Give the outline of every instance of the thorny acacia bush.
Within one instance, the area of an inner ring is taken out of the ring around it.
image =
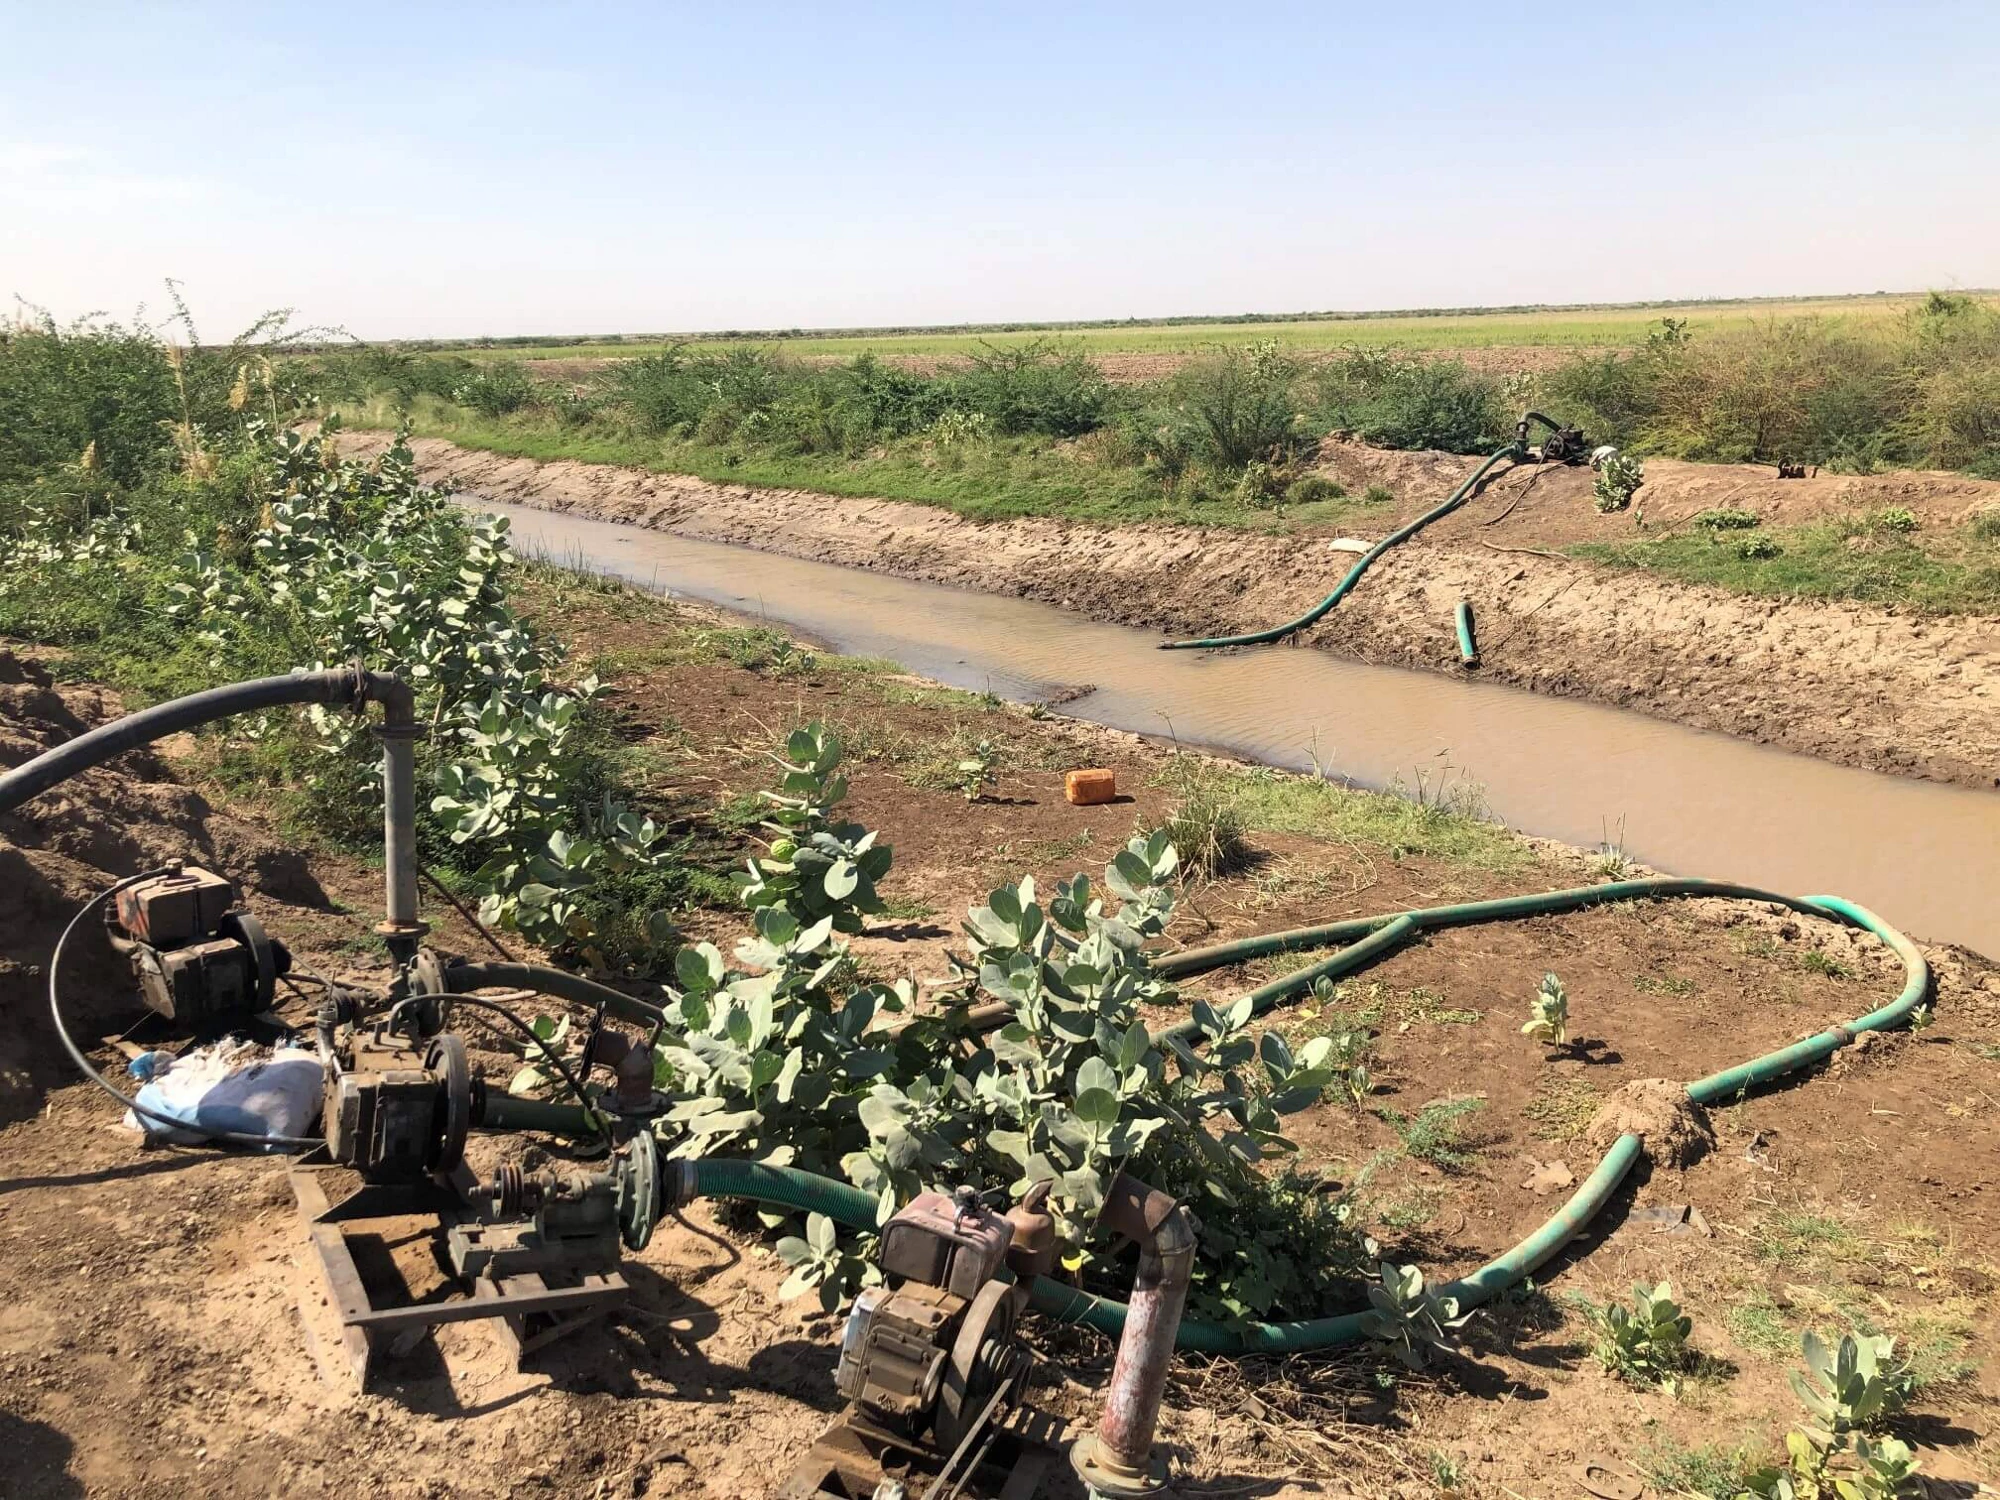
[[[1205,353],[1167,379],[1155,398],[1133,418],[1133,434],[1147,464],[1170,481],[1197,467],[1216,472],[1240,471],[1255,463],[1277,471],[1298,458],[1314,441],[1297,411],[1302,365],[1268,339],[1245,348],[1225,347]]]
[[[761,349],[738,346],[717,353],[679,346],[617,366],[605,380],[606,403],[642,431],[708,442],[741,441],[793,452],[856,454],[873,444],[920,435],[942,424],[954,436],[970,428],[999,435],[1075,436],[1099,426],[1108,407],[1109,388],[1099,368],[1079,352],[1037,342],[1016,348],[983,348],[971,356],[967,369],[925,375],[882,363],[869,354],[835,366],[805,363]]]
[[[1224,1009],[1193,1003],[1201,1044],[1153,1041],[1141,1013],[1176,998],[1146,956],[1172,914],[1178,857],[1163,833],[1132,840],[1106,868],[1101,892],[1081,873],[1044,896],[1030,878],[994,891],[961,928],[969,948],[924,1007],[911,980],[859,983],[838,933],[859,931],[865,914],[882,910],[877,884],[890,868],[890,849],[838,813],[845,791],[839,742],[818,725],[793,732],[779,758],[782,790],[769,794],[771,847],[737,878],[752,929],[729,956],[708,942],[682,949],[655,1077],[674,1102],[658,1128],[674,1156],[736,1155],[842,1177],[877,1197],[884,1218],[923,1188],[966,1183],[1016,1200],[1042,1182],[1084,1284],[1116,1287],[1112,1244],[1093,1224],[1112,1176],[1125,1167],[1188,1200],[1203,1224],[1193,1303],[1202,1316],[1257,1317],[1278,1309],[1310,1316],[1348,1292],[1366,1253],[1345,1208],[1286,1173],[1263,1173],[1293,1151],[1281,1119],[1316,1102],[1333,1077],[1325,1038],[1293,1052],[1275,1032],[1253,1041],[1248,999]],[[795,1291],[816,1285],[832,1301],[862,1269],[863,1259],[838,1253],[822,1227],[789,1245]],[[969,1026],[969,1007],[999,1001],[1004,1019],[989,1030]]]
[[[604,962],[645,960],[673,936],[665,916],[675,872],[658,827],[620,804],[604,735],[592,725],[593,680],[562,683],[557,652],[514,613],[506,597],[512,562],[503,521],[457,511],[444,491],[421,483],[401,441],[374,463],[338,458],[331,433],[305,437],[272,419],[294,403],[270,363],[246,356],[233,373],[212,369],[210,356],[180,355],[125,329],[36,330],[0,350],[0,389],[27,384],[13,358],[56,375],[44,403],[70,402],[71,433],[116,452],[121,428],[91,428],[101,387],[147,399],[164,383],[179,414],[153,433],[154,453],[133,455],[128,485],[97,459],[41,460],[39,471],[10,487],[0,526],[0,631],[77,646],[82,666],[160,697],[258,675],[361,661],[409,680],[430,733],[419,749],[437,787],[419,834],[429,854],[456,869],[481,899],[485,917],[550,948]],[[260,772],[299,790],[303,812],[323,829],[365,843],[379,825],[379,747],[354,715],[316,709],[305,724],[276,714],[230,730]]]
[[[1327,429],[1349,433],[1377,446],[1402,449],[1438,449],[1461,453],[1487,453],[1509,439],[1515,414],[1508,411],[1498,383],[1451,358],[1413,358],[1391,351],[1351,349],[1318,365],[1313,373],[1320,422]]]

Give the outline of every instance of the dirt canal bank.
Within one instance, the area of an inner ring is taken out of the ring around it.
[[[1300,639],[1348,660],[1461,674],[1451,618],[1458,601],[1470,600],[1480,623],[1481,677],[1550,696],[1591,700],[1861,768],[1991,789],[2000,770],[2000,620],[1974,616],[1932,617],[1850,603],[1746,597],[1547,554],[1552,547],[1631,531],[1630,519],[1595,515],[1586,470],[1523,470],[1506,475],[1471,505],[1384,556],[1348,601]],[[1329,531],[1268,535],[1159,523],[1108,528],[1039,517],[980,523],[931,506],[724,485],[625,467],[516,459],[420,438],[414,445],[424,476],[495,499],[1043,603],[1153,633],[1210,634],[1257,628],[1292,617],[1322,596],[1352,559],[1328,548]],[[1940,523],[2000,502],[2000,485],[1943,475],[1830,476],[1780,483],[1766,470],[1650,461],[1646,498],[1659,527],[1713,506],[1747,507],[1782,525],[1893,504]],[[1324,463],[1354,491],[1377,479],[1397,495],[1357,534],[1373,539],[1448,492],[1471,463],[1451,456],[1386,453],[1340,445]]]

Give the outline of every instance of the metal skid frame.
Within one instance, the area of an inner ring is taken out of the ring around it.
[[[899,1478],[909,1485],[913,1500],[929,1500],[932,1480],[948,1457],[927,1442],[892,1432],[872,1421],[863,1409],[852,1403],[818,1439],[773,1496],[773,1500],[866,1500],[884,1478]],[[1018,1405],[996,1419],[992,1439],[971,1468],[942,1492],[952,1497],[990,1496],[997,1500],[1033,1500],[1056,1467],[1065,1423],[1033,1407]]]
[[[629,1285],[618,1272],[577,1274],[557,1286],[539,1273],[475,1279],[473,1294],[432,1302],[379,1306],[373,1302],[348,1244],[349,1225],[427,1214],[445,1226],[466,1216],[466,1195],[474,1182],[462,1162],[446,1184],[429,1180],[411,1184],[365,1184],[338,1199],[328,1196],[326,1180],[335,1175],[352,1182],[353,1172],[332,1162],[323,1148],[291,1160],[287,1174],[322,1279],[339,1322],[342,1351],[358,1390],[366,1390],[378,1339],[459,1321],[493,1319],[517,1359],[586,1325],[627,1300]],[[311,1338],[310,1308],[304,1323]]]

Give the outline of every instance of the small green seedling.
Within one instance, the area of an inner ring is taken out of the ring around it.
[[[786,1236],[777,1243],[777,1254],[793,1271],[779,1291],[780,1300],[790,1300],[816,1288],[822,1309],[830,1312],[840,1305],[870,1270],[859,1257],[846,1253],[839,1244],[836,1226],[830,1218],[817,1212],[808,1215],[805,1238]]]
[[[1806,1370],[1792,1372],[1789,1381],[1811,1419],[1811,1433],[1829,1443],[1851,1432],[1864,1430],[1901,1409],[1912,1390],[1907,1362],[1895,1361],[1893,1337],[1845,1334],[1836,1350],[1829,1350],[1816,1333],[1808,1330],[1801,1341]]]
[[[1553,973],[1546,973],[1536,996],[1531,1001],[1531,1018],[1521,1029],[1522,1033],[1557,1048],[1566,1047],[1569,1041],[1568,1022],[1569,1017],[1566,991],[1558,976]]]
[[[978,801],[997,780],[995,770],[1000,758],[1000,749],[989,739],[980,739],[968,755],[957,762],[955,768],[958,787],[967,802]]]
[[[1655,1385],[1671,1393],[1677,1389],[1678,1376],[1687,1364],[1687,1340],[1693,1324],[1674,1300],[1671,1283],[1665,1279],[1650,1288],[1641,1282],[1634,1287],[1634,1305],[1630,1308],[1615,1302],[1587,1314],[1594,1333],[1592,1354],[1608,1372],[1639,1383]]]
[[[1597,471],[1593,486],[1594,504],[1598,512],[1607,514],[1626,510],[1631,504],[1634,495],[1644,482],[1643,463],[1612,450],[1594,463]]]
[[[1420,1267],[1381,1263],[1378,1267],[1379,1284],[1368,1288],[1370,1309],[1361,1316],[1361,1327],[1366,1336],[1387,1346],[1392,1355],[1408,1369],[1423,1369],[1428,1350],[1448,1347],[1447,1331],[1463,1327],[1471,1314],[1459,1314],[1456,1298],[1440,1297],[1428,1290]]]

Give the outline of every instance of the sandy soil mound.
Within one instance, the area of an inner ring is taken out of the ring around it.
[[[1861,767],[1971,785],[1993,785],[2000,760],[2000,620],[1984,617],[1925,618],[1864,605],[1751,598],[1597,567],[1544,551],[1576,541],[1628,537],[1632,520],[1593,511],[1587,471],[1519,469],[1503,477],[1466,508],[1384,557],[1350,601],[1309,633],[1306,643],[1370,662],[1457,672],[1452,610],[1468,598],[1478,611],[1483,675],[1541,692],[1599,701]],[[1126,624],[1178,634],[1234,632],[1285,620],[1320,599],[1347,563],[1312,533],[1270,536],[1156,523],[1104,528],[1039,517],[979,524],[932,506],[733,486],[615,466],[516,459],[422,439],[414,445],[424,477],[508,501],[979,590],[1029,597]],[[1648,463],[1647,513],[1659,526],[1722,503],[1760,510],[1779,522],[1899,504],[1926,518],[1954,518],[2000,504],[2000,484],[1947,475],[1831,476],[1780,482],[1766,468]],[[1471,466],[1456,455],[1392,453],[1333,443],[1322,463],[1352,489],[1382,482],[1397,494],[1361,534],[1375,537],[1437,501]],[[352,435],[357,446],[382,442],[382,435]]]
[[[1647,1158],[1657,1167],[1688,1168],[1714,1148],[1715,1136],[1706,1111],[1689,1099],[1685,1083],[1667,1079],[1639,1079],[1626,1084],[1604,1104],[1587,1128],[1584,1138],[1589,1147],[1601,1153],[1608,1152],[1620,1136],[1631,1133],[1642,1137]]]

